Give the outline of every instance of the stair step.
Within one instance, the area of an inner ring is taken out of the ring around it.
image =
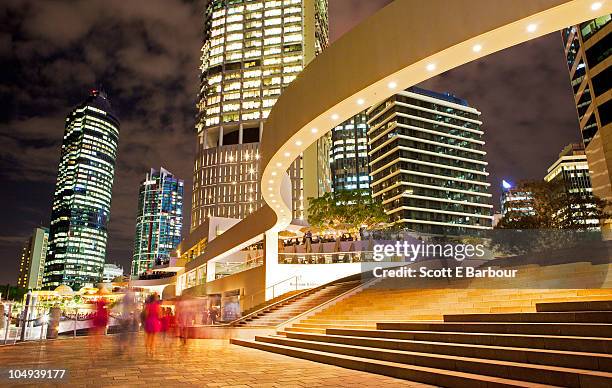
[[[233,344],[276,353],[294,357],[356,370],[380,374],[392,377],[438,386],[445,386],[479,388],[535,387],[539,386],[531,383],[508,379],[495,378],[480,375],[450,371],[441,369],[404,364],[325,352],[320,351],[306,350],[285,346],[248,340],[233,339],[229,342]]]
[[[587,301],[567,302],[545,303],[536,303],[536,311],[541,312],[558,312],[581,311],[612,311],[612,300],[603,300],[599,301]]]
[[[571,336],[586,337],[590,337],[595,334],[601,337],[612,338],[612,324],[562,323],[514,323],[464,322],[383,322],[377,324],[377,329],[384,330],[432,331],[457,332],[518,334]]]
[[[360,329],[327,329],[326,334],[336,335],[379,338],[405,340],[427,341],[438,342],[467,344],[524,348],[536,348],[541,349],[574,351],[592,353],[612,354],[612,339],[608,338],[590,337],[560,336],[517,334],[506,334],[496,333],[488,334],[457,332],[411,331]]]
[[[392,350],[327,343],[278,337],[262,337],[256,336],[255,341],[298,348],[372,359],[447,370],[457,372],[480,374],[492,377],[508,379],[520,375],[522,380],[534,383],[573,387],[588,386],[600,386],[612,382],[612,373],[541,365],[531,365],[523,363],[455,356]]]
[[[570,312],[545,312],[523,313],[506,313],[484,314],[456,314],[444,315],[444,322],[501,322],[552,323],[612,323],[612,311],[583,311],[577,312],[574,311]]]
[[[508,347],[483,345],[447,343],[441,342],[390,339],[367,337],[332,335],[328,334],[318,334],[296,333],[287,333],[287,338],[311,341],[333,343],[354,346],[388,349],[424,353],[431,353],[445,355],[524,363],[601,371],[612,372],[612,356],[608,355],[582,352]]]

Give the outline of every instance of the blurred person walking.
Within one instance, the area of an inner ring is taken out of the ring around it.
[[[158,295],[155,293],[148,297],[145,304],[144,313],[145,344],[147,355],[151,357],[155,355],[156,347],[156,339],[157,333],[159,333],[161,329],[161,320],[160,322],[161,309]]]
[[[139,324],[139,310],[134,291],[128,288],[123,297],[118,303],[117,308],[119,315],[119,328],[120,332],[118,337],[119,341],[119,354],[125,354],[131,359],[133,352]]]
[[[93,313],[92,326],[89,337],[90,355],[93,359],[95,353],[99,351],[102,339],[106,332],[107,327],[109,319],[109,314],[107,308],[107,302],[104,298],[100,297],[95,303],[95,312]]]

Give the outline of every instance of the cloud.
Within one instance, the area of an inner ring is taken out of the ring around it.
[[[16,258],[22,241],[40,221],[41,214],[49,216],[51,199],[56,177],[65,118],[68,112],[85,98],[92,87],[103,86],[121,121],[121,126],[109,230],[108,258],[119,262],[129,269],[134,232],[139,183],[151,168],[165,167],[186,181],[186,186],[190,188],[195,137],[194,123],[201,36],[202,3],[176,0],[104,0],[60,1],[6,0],[0,12],[0,55],[4,63],[10,64],[0,77],[0,100],[3,104],[0,116],[0,178],[13,188],[9,200],[21,213],[14,212],[13,239],[7,238],[0,255]],[[190,197],[187,192],[184,202],[187,225]],[[4,222],[0,227],[0,235],[11,234]],[[27,187],[29,195],[12,195]]]

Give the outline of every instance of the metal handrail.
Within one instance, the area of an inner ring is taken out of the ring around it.
[[[250,313],[246,315],[229,322],[224,325],[230,326],[256,314],[262,311],[270,308],[284,302],[288,300],[299,296],[312,289],[306,289],[302,292],[289,296],[278,301],[265,306]],[[271,288],[274,289],[274,287],[295,278],[296,280],[296,291],[297,289],[297,281],[301,278],[298,274],[293,276],[267,287],[263,290],[253,294],[251,294],[251,300],[253,300],[253,297],[262,293],[264,293]],[[273,297],[274,299],[274,292]]]
[[[374,278],[364,283],[361,283],[339,295],[294,317],[276,326],[276,331],[281,330],[292,324],[296,321],[298,321],[316,312],[326,308],[328,305],[336,303],[340,299],[344,298],[350,294],[361,288],[362,290],[380,281],[382,278]]]

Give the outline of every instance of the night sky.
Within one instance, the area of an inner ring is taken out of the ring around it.
[[[2,66],[0,74],[0,171],[2,212],[0,216],[0,284],[16,283],[19,253],[23,242],[37,225],[48,225],[66,113],[86,97],[89,90],[102,85],[122,122],[112,203],[107,262],[118,262],[129,272],[135,226],[138,187],[149,168],[162,166],[185,180],[184,234],[188,232],[193,158],[195,147],[194,121],[201,39],[202,3],[176,0],[95,0],[67,1],[3,0],[0,6],[0,55]],[[467,100],[482,113],[494,205],[498,206],[500,179],[542,178],[564,144],[579,141],[578,124],[559,34],[555,33],[482,59],[441,75],[419,86],[438,91],[448,91]],[[332,41],[390,0],[330,0],[330,25]]]

